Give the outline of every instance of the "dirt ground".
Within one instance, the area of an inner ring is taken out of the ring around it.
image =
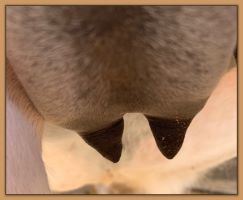
[[[231,189],[226,187],[222,188],[219,183],[217,178],[210,178],[211,181],[205,182],[205,172],[228,160],[237,156],[237,77],[236,68],[232,68],[222,79],[212,95],[203,109],[194,119],[188,129],[184,143],[180,152],[173,160],[168,160],[162,156],[156,146],[147,122],[143,115],[136,113],[126,114],[124,118],[125,120],[125,128],[123,138],[124,147],[120,163],[114,164],[106,160],[90,147],[74,132],[56,127],[51,124],[46,124],[43,140],[43,158],[48,175],[49,184],[51,189],[56,192],[62,192],[79,188],[76,192],[80,194],[99,193],[127,193],[169,194],[184,193],[188,193],[188,189],[194,193],[208,193],[215,193],[219,192],[224,193],[236,193],[236,178],[228,178]],[[225,167],[221,174],[225,174],[227,171],[236,171],[236,167]],[[193,192],[190,188],[194,188]],[[204,183],[202,179],[204,176]]]

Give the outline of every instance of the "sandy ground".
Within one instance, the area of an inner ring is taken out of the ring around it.
[[[93,184],[91,193],[184,193],[186,188],[191,187],[201,174],[207,170],[237,155],[237,99],[236,68],[232,68],[222,79],[204,108],[194,119],[188,129],[183,147],[177,156],[172,160],[168,160],[162,156],[156,146],[147,122],[143,115],[137,113],[133,113],[125,115],[125,128],[123,138],[124,147],[120,163],[114,164],[106,160],[90,147],[75,133],[71,131],[56,127],[51,124],[46,124],[43,140],[43,158],[48,175],[50,187],[53,191],[65,191],[70,190],[84,186],[88,184]],[[86,190],[84,188],[78,191]]]

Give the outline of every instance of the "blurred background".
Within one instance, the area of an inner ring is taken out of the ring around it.
[[[233,158],[217,166],[212,169],[207,171],[195,184],[188,189],[188,193],[203,194],[237,194],[237,158]]]

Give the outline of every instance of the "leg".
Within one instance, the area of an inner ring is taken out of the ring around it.
[[[15,75],[10,66],[7,66],[7,87],[6,110],[6,194],[45,194],[50,193],[48,185],[48,182],[44,166],[41,156],[41,137],[43,122],[43,120],[25,94]]]

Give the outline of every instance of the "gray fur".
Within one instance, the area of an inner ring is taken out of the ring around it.
[[[122,117],[127,112],[139,112],[152,116],[157,116],[161,118],[191,118],[202,108],[221,77],[229,67],[236,43],[236,29],[237,23],[235,6],[7,6],[7,56],[16,74],[36,108],[46,120],[79,132],[85,132],[99,129]]]

